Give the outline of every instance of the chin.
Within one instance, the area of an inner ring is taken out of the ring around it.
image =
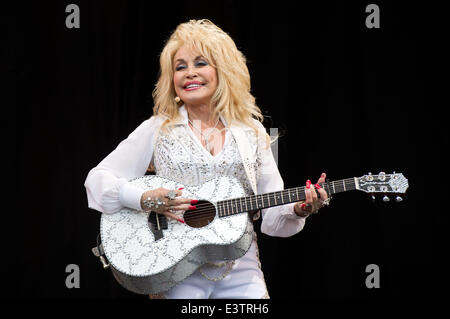
[[[208,103],[211,99],[211,97],[194,97],[190,96],[185,98],[180,97],[184,103],[191,104],[199,104]]]

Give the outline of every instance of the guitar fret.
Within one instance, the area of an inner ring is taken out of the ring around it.
[[[230,199],[218,202],[217,205],[219,216],[228,216],[243,212],[246,212],[259,209],[263,209],[275,206],[283,205],[297,201],[305,200],[304,187],[296,187],[294,188],[287,189],[280,191],[272,192],[268,193]],[[357,182],[355,182],[355,178],[346,179],[321,183],[320,185],[325,189],[329,196],[336,193],[345,192],[351,190],[358,189]]]

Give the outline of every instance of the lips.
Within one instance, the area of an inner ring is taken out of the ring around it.
[[[188,91],[195,90],[200,88],[205,85],[201,82],[197,81],[189,81],[191,82],[187,82],[183,87],[184,90]]]

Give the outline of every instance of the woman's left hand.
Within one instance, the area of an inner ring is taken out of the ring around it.
[[[328,196],[326,192],[319,184],[325,183],[326,176],[323,172],[315,185],[311,185],[311,181],[307,179],[305,191],[306,200],[298,202],[294,205],[294,211],[298,216],[305,217],[311,214],[317,213],[320,208],[324,206],[323,202],[327,200]],[[320,199],[314,189],[315,187],[320,195]]]

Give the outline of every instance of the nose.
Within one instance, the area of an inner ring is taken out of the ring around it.
[[[186,73],[186,77],[190,79],[191,79],[197,76],[197,73],[193,67],[188,67],[186,71],[187,71]]]

